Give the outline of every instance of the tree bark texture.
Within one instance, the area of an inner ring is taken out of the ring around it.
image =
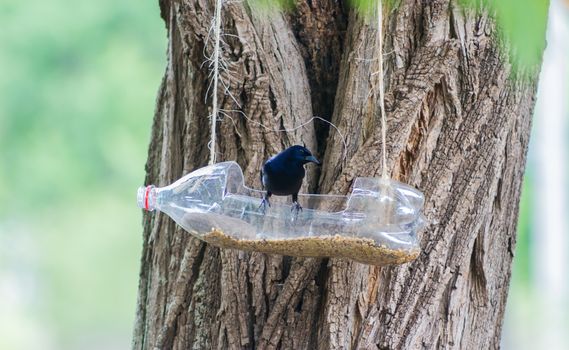
[[[516,79],[508,62],[508,49],[501,46],[494,18],[482,9],[464,9],[455,1],[402,1],[384,12],[388,169],[392,177],[421,189],[426,195],[425,214],[430,224],[421,236],[422,252],[416,261],[401,266],[375,267],[338,259],[306,259],[219,249],[193,238],[163,214],[145,215],[139,290],[133,349],[475,349],[498,348],[514,253],[519,200],[538,72],[529,73],[528,79]],[[339,0],[306,1],[300,0],[292,11],[267,14],[242,1],[226,1],[222,9],[222,55],[229,69],[221,77],[229,86],[232,96],[218,92],[221,108],[230,111],[218,123],[218,161],[235,160],[243,167],[248,186],[260,188],[258,176],[263,160],[287,147],[304,142],[323,160],[322,168],[310,167],[305,192],[348,194],[354,177],[381,175],[381,145],[379,103],[370,92],[376,64],[373,55],[377,42],[375,25]],[[208,163],[210,97],[207,92],[210,81],[203,53],[211,52],[212,40],[207,40],[215,6],[212,0],[160,0],[161,13],[168,30],[168,65],[159,91],[146,170],[146,182],[162,186]],[[293,128],[317,114],[335,123],[347,139],[346,151],[338,133],[317,121],[292,132],[275,132],[265,129]]]

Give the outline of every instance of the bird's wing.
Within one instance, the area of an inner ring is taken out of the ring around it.
[[[263,187],[263,189],[267,189],[268,186],[266,176],[267,178],[267,168],[269,165],[269,161],[266,161],[261,168],[260,173],[260,180]]]

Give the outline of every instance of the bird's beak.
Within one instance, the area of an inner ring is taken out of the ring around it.
[[[311,155],[312,156],[308,156],[304,158],[306,162],[311,162],[316,164],[319,165],[321,164],[315,157]]]

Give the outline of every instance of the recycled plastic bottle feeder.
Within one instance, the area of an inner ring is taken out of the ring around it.
[[[190,173],[168,186],[159,188],[152,186],[138,188],[138,206],[149,211],[157,210],[166,214],[189,233],[202,240],[218,247],[302,257],[328,257],[347,258],[363,263],[374,265],[401,264],[415,259],[420,251],[417,234],[424,226],[424,218],[421,213],[424,198],[421,192],[405,184],[389,179],[359,177],[355,179],[352,192],[349,196],[310,194],[299,194],[299,201],[304,210],[297,212],[291,211],[291,205],[285,197],[271,197],[271,205],[265,212],[259,207],[264,192],[246,187],[242,170],[236,162],[228,161],[204,167]]]

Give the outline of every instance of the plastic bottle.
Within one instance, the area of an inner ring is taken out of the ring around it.
[[[265,213],[259,208],[263,192],[245,187],[242,170],[236,162],[224,162],[201,168],[188,174],[169,186],[158,188],[154,186],[141,187],[138,191],[138,206],[149,211],[158,210],[168,215],[189,233],[209,243],[225,248],[231,248],[294,256],[327,257],[347,258],[364,263],[376,265],[397,264],[415,259],[420,250],[417,234],[424,226],[424,218],[421,213],[424,198],[421,192],[405,184],[395,181],[376,178],[357,178],[354,183],[353,190],[349,196],[329,195],[299,195],[299,202],[304,208],[297,214],[291,211],[290,198],[272,196],[271,205]]]

